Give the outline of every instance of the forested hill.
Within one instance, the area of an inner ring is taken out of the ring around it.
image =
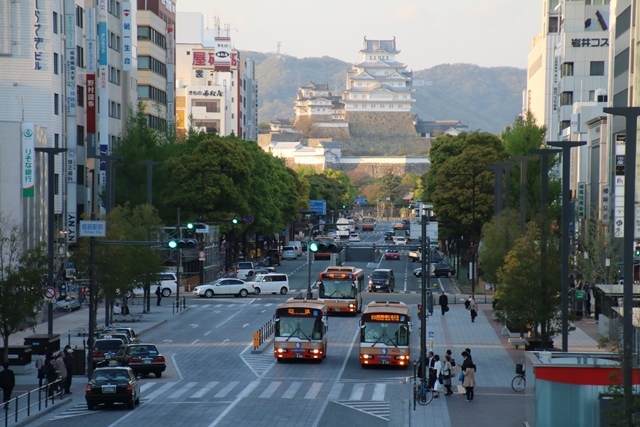
[[[504,127],[513,123],[515,117],[521,113],[523,92],[526,88],[526,70],[509,67],[498,67],[488,68],[470,64],[445,64],[422,70],[414,70],[414,83],[416,103],[412,110],[423,120],[459,120],[469,127],[469,131],[479,130],[498,134]],[[328,83],[334,94],[341,94],[345,86],[346,73],[351,64],[337,59],[326,56],[319,58],[299,58],[280,54],[243,51],[241,57],[255,60],[259,91],[259,122],[265,122],[277,118],[294,118],[293,104],[298,87],[310,80],[316,83]]]

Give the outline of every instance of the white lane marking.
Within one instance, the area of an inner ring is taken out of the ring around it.
[[[171,357],[174,367],[178,374],[180,378],[180,380],[183,380],[183,376],[179,368],[175,358],[177,354],[178,353],[174,354]]]
[[[144,396],[144,400],[150,401],[154,399],[176,384],[176,382],[169,382],[164,384],[159,388],[153,392],[148,395]]]
[[[259,379],[250,383],[238,396],[233,403],[227,406],[227,407],[208,427],[214,427],[219,424],[232,409],[252,391],[259,385]]]
[[[214,331],[209,331],[207,332],[203,335],[207,336]]]
[[[227,322],[234,318],[236,316],[242,312],[239,309],[237,312],[232,315],[228,316],[226,319],[216,326],[216,328],[218,328],[223,325]]]
[[[201,340],[199,339],[195,339],[191,344],[191,345],[195,344]]]
[[[146,390],[150,388],[157,383],[155,382],[146,382],[142,385],[141,386],[141,393],[146,391]],[[146,395],[145,398],[146,400]]]
[[[228,384],[222,389],[217,393],[213,396],[216,398],[220,398],[224,397],[240,383],[237,381],[233,381]]]
[[[198,324],[191,324],[189,325],[193,328],[197,328],[198,326]]]
[[[268,387],[259,395],[259,398],[270,398],[274,394],[277,389],[282,383],[280,382],[275,382],[275,381],[270,383]]]
[[[336,385],[335,383],[331,390],[327,400],[329,401],[333,401],[338,400],[339,397],[343,387],[344,387],[344,383],[337,383]]]
[[[295,396],[302,385],[302,382],[293,382],[289,387],[285,393],[283,394],[282,398],[287,399],[291,399]]]
[[[314,382],[311,386],[308,391],[304,397],[304,399],[315,399],[320,391],[323,385],[323,383],[319,382]]]
[[[373,401],[382,401],[384,400],[385,394],[386,384],[375,384],[374,390],[372,398]]]
[[[212,389],[220,383],[218,381],[214,381],[206,384],[198,391],[191,396],[191,398],[200,398],[202,397]]]
[[[175,399],[181,396],[199,383],[195,382],[189,382],[186,384],[178,390],[168,396],[168,399]]]
[[[354,400],[358,401],[363,399],[362,398],[364,393],[365,384],[363,384],[359,383],[354,385],[350,396],[349,400]]]

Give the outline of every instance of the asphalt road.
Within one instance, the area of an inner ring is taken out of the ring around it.
[[[188,296],[189,310],[171,322],[145,333],[145,340],[156,344],[167,360],[167,370],[160,379],[150,376],[142,379],[142,400],[140,406],[131,412],[119,406],[89,412],[83,401],[77,398],[72,404],[57,409],[30,424],[53,426],[88,425],[95,427],[126,425],[254,426],[318,426],[323,425],[344,426],[365,425],[374,427],[407,425],[408,409],[406,403],[410,396],[412,369],[363,369],[358,362],[358,317],[330,316],[328,357],[320,363],[306,362],[277,364],[270,347],[262,354],[251,354],[252,333],[272,318],[276,307],[286,299],[306,290],[308,275],[305,255],[296,261],[284,261],[277,271],[289,273],[292,292],[285,296],[265,294],[244,298],[222,298],[204,299]],[[378,264],[368,263],[355,264],[368,275],[376,268],[393,268],[396,274],[396,292],[392,294],[365,294],[365,303],[375,300],[389,300],[404,301],[410,305],[415,327],[412,336],[413,359],[417,358],[418,333],[416,312],[421,281],[411,274],[417,264],[408,262],[405,252],[399,261],[382,261]],[[381,241],[386,227],[377,231],[360,233],[364,244]],[[312,264],[312,280],[328,265],[328,261],[318,261]],[[450,279],[434,279],[447,289]]]

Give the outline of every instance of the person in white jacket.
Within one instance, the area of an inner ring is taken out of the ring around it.
[[[434,367],[436,371],[436,380],[434,385],[434,389],[435,393],[434,398],[439,398],[440,396],[440,391],[444,390],[443,389],[443,384],[440,383],[439,379],[442,373],[443,369],[443,365],[441,360],[440,359],[439,355],[435,354],[437,355],[434,355],[435,362],[435,366]]]

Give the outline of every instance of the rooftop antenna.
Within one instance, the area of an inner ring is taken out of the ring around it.
[[[277,43],[277,54],[280,55],[281,51],[280,53],[280,48],[282,43],[279,40]]]

